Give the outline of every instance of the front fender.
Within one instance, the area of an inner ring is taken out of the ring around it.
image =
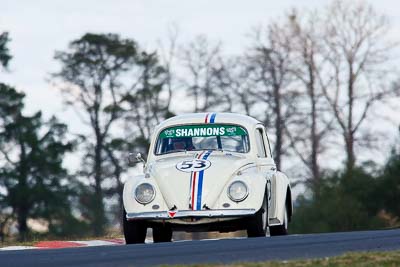
[[[245,170],[246,171],[238,172],[242,175],[234,175],[226,184],[221,192],[218,200],[213,208],[218,209],[228,209],[223,205],[227,203],[230,205],[229,209],[252,209],[259,210],[261,207],[264,199],[266,186],[266,179],[264,175],[258,171],[257,167],[254,166]],[[246,199],[240,202],[235,202],[230,199],[227,194],[229,185],[235,181],[243,181],[248,187],[249,193]]]
[[[269,219],[270,225],[277,225],[282,223],[284,218],[284,210],[286,203],[286,198],[288,189],[291,193],[289,180],[285,174],[281,172],[277,171],[272,177],[271,181],[272,185],[272,200],[270,210]],[[292,203],[288,203],[290,204],[289,211],[292,207]]]
[[[156,182],[153,178],[145,178],[145,175],[136,175],[126,181],[124,185],[123,194],[123,202],[126,213],[139,212],[149,212],[163,210],[168,210],[167,206],[161,191]],[[136,187],[140,184],[145,182],[151,184],[155,189],[155,197],[153,201],[148,204],[144,205],[139,203],[135,200],[134,192]]]

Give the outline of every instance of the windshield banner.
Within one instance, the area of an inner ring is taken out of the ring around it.
[[[218,125],[212,124],[214,125],[191,125],[179,126],[168,128],[164,130],[160,134],[160,138],[165,138],[186,137],[198,137],[221,136],[236,136],[247,135],[246,131],[242,127],[233,125]]]

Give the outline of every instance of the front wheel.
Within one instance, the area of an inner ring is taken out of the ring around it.
[[[248,223],[247,230],[248,237],[259,237],[266,236],[268,223],[268,210],[267,197],[264,197],[263,203],[259,211],[253,216],[248,219]]]
[[[285,204],[284,217],[282,225],[272,226],[269,227],[270,232],[270,236],[288,235],[288,217],[287,208]]]
[[[172,228],[168,225],[158,225],[153,227],[153,239],[154,243],[167,242],[171,242],[172,238]]]
[[[126,212],[124,209],[123,214],[123,230],[126,243],[127,244],[131,244],[144,243],[145,241],[147,230],[146,222],[138,220],[139,221],[128,221],[126,218]]]

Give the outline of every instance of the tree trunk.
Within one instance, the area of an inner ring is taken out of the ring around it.
[[[28,210],[25,206],[21,206],[17,208],[17,217],[19,236],[19,240],[21,241],[25,241],[27,237],[28,231],[27,220],[28,214]]]
[[[18,140],[20,148],[20,163],[18,167],[18,176],[19,174],[18,183],[18,193],[16,197],[17,200],[14,209],[17,213],[17,218],[19,235],[19,239],[22,241],[26,240],[29,229],[28,228],[27,223],[29,208],[29,199],[24,199],[30,196],[22,196],[20,192],[28,192],[28,187],[27,183],[28,177],[28,167],[27,154],[22,133],[18,130]],[[17,121],[20,121],[21,114],[19,114]]]
[[[275,155],[274,156],[275,163],[278,170],[282,169],[281,168],[282,147],[283,145],[283,124],[281,110],[281,98],[278,85],[275,85],[273,91],[274,89],[274,111],[276,115],[275,126],[275,134],[276,138],[274,150]]]
[[[123,214],[123,212],[122,212],[124,208],[123,203],[123,189],[124,185],[121,181],[121,177],[122,169],[118,162],[118,161],[114,156],[112,159],[113,165],[114,163],[115,169],[114,174],[116,179],[117,185],[118,203],[119,206],[118,209],[120,213],[118,218],[122,218]],[[121,225],[121,230],[122,228],[122,223]]]
[[[347,156],[346,163],[346,172],[348,176],[349,177],[350,177],[355,165],[354,144],[354,137],[352,133],[348,133],[345,137],[346,152]]]
[[[311,140],[311,157],[310,164],[312,175],[312,189],[315,197],[318,198],[320,191],[320,178],[318,158],[319,148],[319,136],[317,132],[317,101],[315,91],[314,67],[313,60],[313,54],[311,54],[311,61],[308,65],[309,79],[309,93],[311,105],[311,130],[310,134]]]
[[[94,218],[93,223],[93,230],[95,235],[98,236],[104,234],[105,218],[105,214],[103,200],[103,192],[101,187],[102,177],[102,140],[100,136],[98,136],[96,141],[97,143],[95,149],[95,162],[94,166],[95,170],[94,169],[95,177],[95,189],[93,211]]]
[[[346,172],[350,178],[355,164],[354,145],[353,121],[354,96],[354,88],[355,78],[353,70],[353,64],[352,60],[347,61],[349,65],[348,90],[348,109],[347,132],[344,133],[346,148],[347,159],[346,166]]]

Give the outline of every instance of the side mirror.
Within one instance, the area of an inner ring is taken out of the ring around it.
[[[128,157],[128,161],[129,165],[133,165],[137,163],[142,162],[144,165],[146,162],[144,158],[143,158],[141,153],[139,151],[138,153],[134,154],[136,153],[129,153]]]

